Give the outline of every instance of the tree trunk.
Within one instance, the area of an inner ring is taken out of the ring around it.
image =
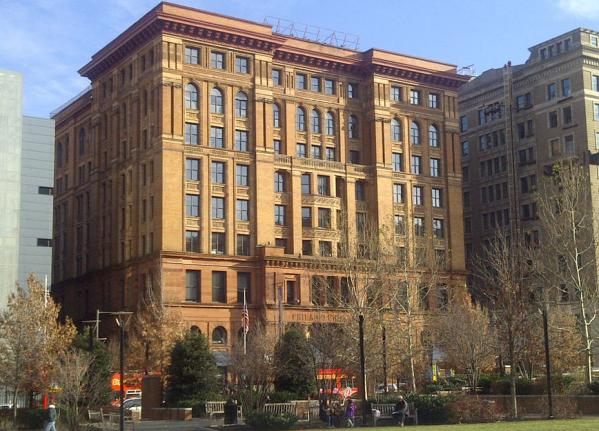
[[[415,374],[415,366],[413,350],[412,337],[412,324],[411,319],[408,315],[408,350],[410,365],[410,375],[412,390],[413,393],[417,393],[416,379]]]
[[[18,387],[16,384],[13,389],[12,403],[13,405],[13,421],[15,428],[17,425],[17,409],[18,391]]]

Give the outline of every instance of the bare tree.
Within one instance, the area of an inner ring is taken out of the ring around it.
[[[27,290],[17,285],[17,291],[9,296],[7,308],[0,314],[0,382],[12,391],[13,398],[14,420],[16,421],[18,395],[24,392],[42,392],[47,390],[54,379],[56,370],[55,359],[67,349],[71,344],[76,332],[74,325],[68,320],[63,324],[58,320],[60,308],[47,293],[39,280],[32,275],[27,279]]]
[[[437,329],[440,343],[446,361],[458,369],[466,372],[471,392],[475,394],[481,372],[493,368],[495,361],[496,347],[488,313],[481,307],[456,301],[450,304],[448,312],[439,317]]]
[[[80,429],[80,422],[82,413],[91,406],[96,404],[101,401],[101,395],[107,383],[102,374],[94,373],[93,362],[93,356],[88,352],[76,348],[72,348],[60,355],[56,365],[56,382],[60,390],[57,394],[58,401],[65,414],[64,418],[67,426],[70,431],[76,431]]]
[[[153,370],[159,372],[163,377],[170,361],[170,353],[175,342],[183,337],[186,330],[180,310],[173,306],[168,306],[158,290],[160,280],[153,280],[153,283],[147,283],[131,323],[128,359],[129,367],[135,369]]]
[[[239,386],[238,395],[245,411],[249,411],[262,408],[267,399],[268,394],[271,390],[274,377],[274,350],[277,338],[274,330],[269,330],[260,322],[252,324],[248,332],[245,354],[242,343],[236,343],[233,348],[231,360],[233,371],[237,377]]]
[[[543,235],[542,240],[542,255],[538,257],[539,272],[544,278],[546,284],[553,287],[554,297],[564,295],[572,295],[575,302],[585,359],[586,374],[585,379],[588,384],[592,381],[592,362],[593,350],[597,335],[592,328],[599,311],[599,288],[597,282],[597,257],[599,256],[596,237],[599,227],[593,215],[589,175],[586,167],[573,159],[553,166],[551,175],[541,181],[537,198]]]
[[[475,257],[473,266],[476,278],[473,287],[475,295],[490,312],[501,349],[505,351],[511,366],[510,378],[512,413],[513,418],[518,418],[518,411],[516,395],[516,365],[519,361],[519,353],[530,341],[528,336],[529,320],[528,316],[537,312],[535,302],[530,300],[535,291],[531,285],[534,269],[530,260],[528,247],[521,241],[519,236],[513,238],[502,231],[497,231],[495,237],[488,242],[482,255]]]
[[[386,241],[390,244],[394,244],[393,253],[389,253],[389,264],[386,268],[385,287],[390,313],[390,321],[394,328],[392,335],[397,338],[397,345],[396,356],[407,363],[411,390],[417,393],[417,370],[430,350],[430,346],[423,342],[423,331],[426,323],[432,312],[430,307],[443,308],[449,300],[449,293],[447,286],[441,285],[442,277],[442,271],[446,265],[445,256],[437,256],[432,245],[432,237],[419,230],[421,228],[406,226],[404,219],[396,221],[394,234]],[[438,300],[433,301],[436,295]]]

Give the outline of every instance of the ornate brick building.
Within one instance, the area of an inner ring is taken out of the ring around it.
[[[186,321],[208,335],[212,347],[217,351],[230,347],[242,325],[242,297],[245,289],[251,318],[275,322],[333,321],[340,309],[329,305],[329,312],[315,309],[310,287],[316,261],[335,260],[340,234],[337,217],[346,213],[350,231],[367,216],[395,230],[400,245],[406,228],[417,234],[435,233],[421,238],[445,258],[444,285],[451,287],[465,285],[460,147],[456,90],[467,78],[457,74],[455,66],[375,49],[360,52],[277,34],[269,26],[162,2],[91,58],[79,72],[92,81],[90,89],[56,113],[56,169],[54,277],[53,293],[76,320],[93,318],[96,310],[134,309],[146,287],[158,288],[165,302],[180,307]]]

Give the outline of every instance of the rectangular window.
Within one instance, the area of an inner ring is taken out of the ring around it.
[[[249,58],[245,57],[236,57],[235,71],[236,73],[247,74],[249,73]]]
[[[302,240],[302,254],[307,256],[311,256],[313,254],[312,245],[312,241],[310,240]]]
[[[286,206],[284,205],[275,205],[275,223],[276,225],[285,226],[286,224]]]
[[[557,95],[557,88],[555,83],[552,83],[547,85],[547,100],[551,100],[554,99]]]
[[[185,47],[185,63],[188,64],[192,64],[196,65],[199,64],[199,49],[190,47]]]
[[[572,94],[571,93],[570,79],[568,78],[561,80],[561,85],[562,97],[568,97]]]
[[[562,121],[564,125],[564,126],[568,125],[572,123],[572,108],[569,106],[562,108]]]
[[[405,235],[405,219],[404,215],[399,214],[395,214],[394,217],[395,234],[401,235]]]
[[[312,145],[312,158],[317,159],[321,159],[322,157],[322,147],[319,145]]]
[[[53,188],[51,187],[47,187],[41,186],[39,187],[38,188],[38,194],[45,195],[52,195],[53,193]]]
[[[573,135],[568,135],[564,137],[564,141],[565,153],[570,155],[575,154],[575,150],[574,137]]]
[[[440,98],[438,94],[434,93],[429,93],[429,108],[436,109],[440,108]]]
[[[392,161],[393,171],[396,172],[403,172],[403,154],[401,153],[393,153],[392,156]]]
[[[296,144],[296,156],[298,157],[305,158],[306,156],[306,144]]]
[[[332,161],[336,161],[336,150],[335,148],[327,147],[325,151],[326,160]]]
[[[318,193],[321,196],[330,196],[330,178],[331,177],[327,176],[318,175],[317,179]]]
[[[186,194],[186,216],[191,217],[198,217],[199,215],[199,195],[194,195]]]
[[[467,141],[463,141],[461,144],[461,152],[463,157],[467,157],[469,154],[469,142]]]
[[[325,94],[330,95],[334,95],[335,93],[335,81],[330,79],[325,79],[324,82],[324,90]]]
[[[226,272],[222,271],[212,271],[212,302],[221,303],[226,303],[227,301],[226,275]]]
[[[592,91],[596,91],[595,92],[599,91],[599,75],[593,75],[592,78]]]
[[[225,217],[225,201],[223,197],[212,197],[211,201],[212,205],[211,211],[213,220],[214,219],[224,219]]]
[[[236,254],[238,255],[245,256],[249,256],[250,254],[250,236],[248,235],[243,234],[239,234],[237,235]]]
[[[299,90],[306,90],[306,75],[304,74],[297,73],[295,79],[296,77],[296,89]]]
[[[460,119],[460,131],[462,132],[466,132],[468,129],[468,117],[466,116],[461,116]]]
[[[431,192],[432,198],[432,206],[435,208],[440,208],[443,206],[442,195],[442,190],[438,188],[432,188],[432,194]]]
[[[358,98],[358,84],[354,83],[349,83],[347,86],[347,95],[348,99],[354,99]]]
[[[391,100],[395,102],[398,102],[402,100],[402,88],[398,86],[391,86]]]
[[[186,251],[189,252],[199,252],[200,250],[200,241],[199,232],[197,231],[186,231]]]
[[[50,239],[41,238],[37,238],[37,246],[40,247],[52,247],[52,240]]]
[[[220,149],[224,148],[223,129],[224,128],[211,126],[210,129],[210,146],[213,148],[220,148]]]
[[[237,199],[236,204],[236,219],[240,221],[249,221],[249,201],[244,199]]]
[[[598,47],[599,45],[599,37],[591,35],[590,38],[590,44],[595,47]]]
[[[249,166],[245,165],[236,165],[236,185],[239,186],[249,186]]]
[[[185,126],[185,143],[191,145],[198,145],[198,124],[194,123],[186,123]]]
[[[424,218],[422,217],[414,217],[414,234],[417,236],[423,236],[425,235],[425,231]]]
[[[444,237],[444,221],[441,219],[433,219],[433,235],[435,239],[443,239]]]
[[[200,271],[190,270],[186,270],[186,301],[199,302],[200,298]]]
[[[311,194],[311,175],[309,174],[302,174],[301,177],[301,193],[304,194]]]
[[[211,236],[211,254],[225,254],[226,246],[225,247],[226,241],[226,237],[225,233],[219,232],[213,232]]]
[[[312,227],[312,208],[310,207],[302,207],[302,226],[305,227]]]
[[[397,204],[405,203],[404,202],[404,185],[402,184],[393,184],[393,202]]]
[[[249,151],[248,136],[248,132],[243,130],[236,130],[235,133],[235,150],[237,151],[241,151],[245,152]]]
[[[593,105],[593,109],[594,119],[595,121],[599,121],[599,103],[594,103]]]
[[[349,153],[349,163],[354,164],[360,164],[360,151],[354,150],[350,150]]]
[[[431,158],[430,161],[430,175],[433,177],[440,177],[441,175],[441,160],[437,158]]]
[[[424,205],[423,188],[422,186],[413,186],[413,204],[421,206]]]
[[[186,179],[189,180],[195,181],[199,181],[200,177],[199,173],[200,165],[200,161],[197,159],[186,159],[186,166],[185,170],[186,174]]]
[[[327,208],[318,208],[318,226],[319,228],[330,229],[331,225],[331,210]]]
[[[595,141],[596,149],[599,149],[599,131],[596,131],[595,134]]]
[[[241,304],[246,303],[251,303],[251,273],[243,272],[237,272],[237,302]]]
[[[315,92],[320,92],[321,90],[321,81],[320,77],[313,77],[315,76],[311,77],[311,90]]]
[[[211,68],[216,69],[224,69],[225,67],[225,54],[220,52],[211,52]]]
[[[418,90],[413,89],[411,90],[410,91],[410,104],[415,105],[420,105],[420,91]]]
[[[280,86],[282,85],[282,81],[281,79],[282,75],[282,71],[279,69],[274,69],[273,67],[272,72],[272,81],[274,86]]]
[[[412,155],[411,173],[414,174],[422,174],[422,157],[418,155]]]
[[[550,128],[554,128],[558,127],[558,118],[557,111],[553,111],[548,113],[549,127]]]
[[[355,186],[355,197],[357,201],[365,201],[366,197],[365,196],[365,182],[363,181],[356,181]]]
[[[319,252],[320,256],[327,257],[331,257],[332,255],[332,243],[329,241],[319,241]]]
[[[274,175],[274,191],[277,193],[282,193],[286,191],[286,178],[285,173],[280,171],[276,171]]]
[[[275,139],[274,141],[273,139],[273,149],[275,154],[282,154],[282,145],[281,140],[279,140]]]
[[[222,162],[213,161],[212,163],[211,161],[211,175],[212,183],[215,184],[225,184],[225,164],[226,163]]]

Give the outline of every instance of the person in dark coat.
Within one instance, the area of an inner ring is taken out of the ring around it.
[[[47,421],[44,428],[44,431],[57,431],[56,426],[57,414],[55,406],[51,404],[48,408],[47,413]]]
[[[395,405],[392,413],[392,417],[398,421],[398,425],[402,427],[404,426],[404,422],[408,412],[408,405],[404,398],[400,394],[398,401]]]

